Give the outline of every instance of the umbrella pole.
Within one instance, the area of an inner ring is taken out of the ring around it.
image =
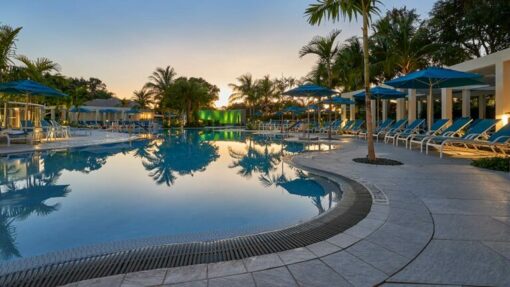
[[[430,85],[429,88],[429,94],[427,100],[427,126],[429,131],[431,130],[431,126],[432,126],[434,112],[433,110],[434,106],[433,102],[432,85]]]

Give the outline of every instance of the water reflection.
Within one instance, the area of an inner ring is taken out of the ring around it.
[[[176,178],[176,174],[181,175],[193,174],[195,172],[204,170],[208,165],[219,157],[218,148],[210,143],[201,139],[201,133],[183,131],[180,135],[174,136],[167,136],[152,143],[152,147],[143,157],[143,164],[146,170],[150,171],[150,175],[157,184],[165,184],[169,186],[173,184]]]
[[[111,193],[112,186],[121,188],[122,183],[97,182],[98,194],[91,194],[87,188],[80,188],[79,181],[92,182],[99,170],[112,171],[112,166],[107,166],[113,156],[128,155],[117,159],[114,173],[130,172],[122,169],[122,162],[128,159],[139,167],[137,176],[141,176],[151,184],[143,185],[143,181],[131,181],[149,191],[157,188],[153,184],[171,186],[182,176],[206,173],[205,178],[233,175],[237,184],[240,180],[247,183],[242,187],[233,184],[224,188],[237,195],[244,191],[245,199],[241,196],[216,200],[214,191],[208,195],[198,194],[196,198],[207,198],[202,209],[207,217],[208,210],[218,213],[218,228],[226,228],[224,219],[231,215],[221,215],[221,210],[231,207],[240,222],[229,222],[245,226],[246,222],[259,223],[256,219],[267,215],[266,222],[273,220],[275,225],[284,223],[302,215],[305,208],[311,214],[321,214],[341,198],[341,191],[326,189],[320,179],[311,178],[305,173],[285,163],[284,156],[312,149],[328,148],[316,145],[306,146],[299,143],[286,143],[279,139],[239,132],[189,131],[174,131],[155,139],[67,150],[8,156],[0,159],[0,260],[7,260],[25,255],[16,232],[33,231],[21,225],[37,217],[46,217],[39,232],[44,233],[47,226],[53,227],[61,225],[57,217],[48,215],[65,213],[62,206],[80,206],[81,200],[93,198],[90,202],[108,202],[108,211],[118,208],[119,213],[127,208],[115,200],[134,201],[132,205],[146,211],[136,215],[143,220],[143,214],[153,212],[157,215],[149,219],[154,221],[158,218],[174,218],[180,214],[167,214],[162,211],[172,210],[172,201],[165,202],[165,197],[160,197],[167,205],[161,204],[158,209],[148,196],[145,207],[135,205],[140,201],[139,194],[133,199],[124,193]],[[95,222],[94,212],[102,212],[97,203],[83,211],[75,210],[67,212],[77,212],[72,224],[78,226],[83,217],[89,216],[90,222]],[[277,216],[260,214],[260,210],[266,210],[271,203]],[[262,194],[263,190],[281,191],[276,196]],[[183,227],[194,223],[181,219]],[[84,230],[83,238],[95,230]],[[226,197],[222,189],[217,189],[216,193]],[[222,206],[225,200],[231,200],[230,206]],[[179,191],[187,191],[187,186],[180,186]],[[229,185],[230,177],[221,181]],[[290,194],[292,198],[282,197],[281,194]],[[24,240],[25,247],[31,244],[29,240]],[[125,187],[132,183],[127,178]],[[46,232],[55,232],[52,227]],[[260,184],[267,189],[259,189]],[[217,161],[221,157],[226,161]]]

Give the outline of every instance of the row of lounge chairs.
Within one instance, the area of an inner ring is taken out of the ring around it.
[[[149,121],[126,121],[120,120],[122,121],[110,121],[106,122],[100,121],[78,121],[78,125],[83,128],[100,129],[104,129],[112,131],[121,132],[139,132],[141,133],[146,132],[150,133],[158,129],[157,124]]]
[[[28,120],[29,121],[21,120],[21,129],[7,129],[0,131],[0,136],[6,139],[8,146],[12,143],[31,143],[38,139],[35,138],[35,131],[36,127],[32,121]],[[66,138],[71,137],[71,131],[69,127],[60,125],[59,123],[53,120],[41,120],[39,130],[40,128],[40,133],[38,136],[47,140],[51,140],[59,138]]]
[[[494,119],[481,119],[473,121],[471,118],[460,118],[450,123],[449,119],[440,119],[433,123],[429,130],[424,130],[425,119],[417,119],[409,124],[407,119],[403,119],[395,121],[390,119],[382,121],[373,131],[372,137],[377,140],[384,140],[385,143],[390,143],[396,146],[403,144],[409,149],[419,146],[421,152],[425,152],[428,154],[431,149],[437,149],[442,157],[446,149],[453,148],[460,148],[506,154],[510,151],[510,124],[507,124],[496,132],[492,132],[499,121]],[[313,133],[327,133],[330,127],[336,133],[359,136],[357,137],[366,139],[369,136],[363,126],[365,122],[360,120],[348,120],[342,125],[340,120],[336,120],[325,124],[321,127],[316,123],[307,124],[307,121],[297,121],[294,123],[288,123],[285,127],[285,131],[307,131]]]
[[[445,150],[448,148],[457,148],[474,149],[479,151],[483,148],[488,149],[493,152],[506,154],[510,149],[510,124],[507,124],[496,132],[492,133],[491,132],[500,120],[492,119],[482,119],[474,121],[469,118],[461,118],[456,120],[449,126],[449,119],[441,119],[435,122],[428,131],[421,130],[425,120],[419,119],[414,121],[405,128],[407,120],[401,120],[394,122],[391,120],[383,121],[375,130],[372,136],[378,139],[383,138],[385,143],[391,143],[396,146],[403,141],[406,147],[412,150],[413,146],[419,145],[421,152],[425,151],[428,155],[429,150],[433,148],[438,150],[442,159]],[[356,134],[360,137],[367,138],[367,131],[361,131]]]

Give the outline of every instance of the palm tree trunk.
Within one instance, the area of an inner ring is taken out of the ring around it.
[[[376,160],[375,148],[374,143],[373,134],[372,115],[370,106],[371,102],[370,87],[369,61],[368,36],[368,18],[367,3],[363,3],[363,43],[364,65],[364,73],[365,99],[366,120],[367,130],[367,138],[368,154],[367,156],[370,161]]]

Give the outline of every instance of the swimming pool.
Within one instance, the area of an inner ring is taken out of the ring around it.
[[[329,149],[329,146],[284,143],[280,140],[243,132],[229,131],[200,131],[169,132],[155,139],[101,146],[9,156],[0,160],[0,262],[6,263],[18,258],[26,258],[69,250],[105,247],[125,248],[153,244],[212,240],[273,230],[304,222],[322,214],[336,205],[342,199],[342,193],[338,186],[323,178],[311,175],[285,163],[284,156],[312,149]]]

